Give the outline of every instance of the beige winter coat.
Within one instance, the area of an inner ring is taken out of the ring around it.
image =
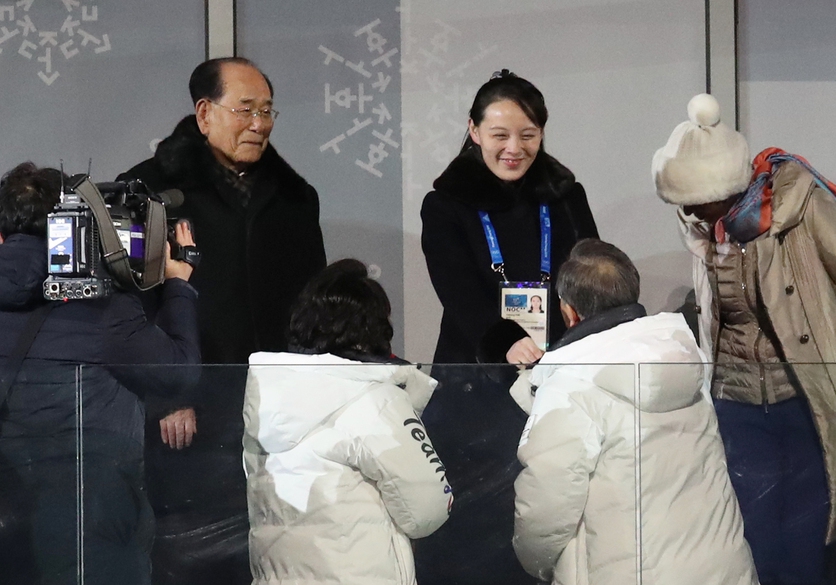
[[[664,313],[628,322],[584,338],[547,353],[531,373],[530,383],[538,387],[517,455],[524,467],[516,482],[515,550],[523,567],[534,576],[561,585],[757,585],[751,553],[743,535],[743,522],[728,474],[716,418],[705,384],[704,357],[681,315]]]
[[[773,217],[768,236],[756,241],[760,295],[787,361],[792,363],[810,407],[823,447],[831,503],[827,542],[836,540],[836,383],[836,255],[836,197],[818,186],[809,172],[796,163],[785,163],[776,172],[773,181]],[[716,246],[710,239],[707,224],[690,221],[680,210],[678,214],[686,245],[695,255],[694,282],[701,313],[700,327],[702,346],[707,355],[714,356],[719,332],[719,307],[716,301],[716,280],[708,276],[714,272],[706,269],[717,253]]]
[[[250,525],[250,557],[255,585],[311,585],[315,584],[368,585],[415,585],[415,575],[410,539],[430,535],[447,520],[452,497],[445,471],[416,412],[422,411],[437,383],[413,366],[360,363],[329,355],[259,353],[251,355],[244,410],[245,427],[244,456],[246,466]]]

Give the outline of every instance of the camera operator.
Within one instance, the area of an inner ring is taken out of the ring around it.
[[[140,365],[198,364],[200,360],[195,303],[198,294],[188,283],[193,267],[167,255],[161,305],[154,325],[147,320],[138,296],[121,291],[97,300],[44,301],[43,283],[47,275],[46,218],[60,198],[61,172],[23,162],[0,179],[0,367],[0,493],[0,569],[4,583],[75,584],[82,573],[85,584],[150,584],[150,552],[153,536],[153,518],[143,484],[144,392],[166,393],[191,380],[183,368],[136,367]],[[194,245],[188,226],[181,223],[175,228],[178,244]],[[12,355],[26,355],[18,371]],[[12,377],[7,394],[3,385]],[[26,336],[35,338],[27,347]]]

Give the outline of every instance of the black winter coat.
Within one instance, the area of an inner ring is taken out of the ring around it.
[[[325,266],[325,253],[319,222],[319,203],[316,191],[269,146],[260,160],[247,172],[254,175],[254,185],[248,203],[244,206],[232,189],[216,179],[218,165],[192,115],[183,119],[170,136],[160,143],[154,156],[120,175],[119,179],[139,178],[153,190],[180,189],[186,195],[184,204],[169,214],[190,219],[202,259],[190,282],[199,291],[198,310],[203,361],[209,364],[246,364],[251,353],[258,351],[285,352],[290,307],[307,281]]]
[[[158,326],[147,321],[138,297],[121,292],[100,300],[73,300],[53,305],[30,350],[5,404],[0,407],[0,566],[6,583],[76,583],[78,471],[83,471],[85,583],[143,585],[150,582],[149,550],[153,520],[143,486],[142,457],[144,414],[140,397],[147,392],[168,392],[197,381],[195,370],[136,367],[145,364],[199,364],[195,292],[186,282],[175,278],[163,284]],[[47,246],[44,238],[12,234],[0,247],[0,367],[6,362],[35,308],[45,303],[42,293],[46,270]]]
[[[160,583],[215,585],[251,583],[247,544],[248,530],[246,484],[241,463],[243,427],[242,410],[248,358],[255,351],[285,352],[291,305],[309,279],[325,267],[325,253],[319,222],[319,203],[316,191],[269,146],[260,160],[246,171],[251,186],[247,200],[223,175],[229,173],[216,161],[192,114],[181,121],[170,136],[160,143],[154,156],[123,174],[118,179],[141,178],[152,190],[179,189],[185,194],[184,204],[169,215],[190,219],[202,259],[190,282],[199,291],[198,310],[202,353],[205,364],[244,364],[240,366],[204,368],[201,378],[199,402],[181,394],[166,402],[153,401],[153,408],[162,415],[185,406],[198,406],[198,432],[192,445],[183,451],[172,451],[159,440],[158,421],[149,415],[146,459],[151,501],[157,516],[157,538],[152,558]]]
[[[541,150],[525,177],[514,183],[503,182],[488,169],[477,149],[472,149],[457,157],[433,184],[434,190],[425,197],[421,213],[423,222],[422,245],[432,283],[443,306],[441,329],[433,363],[505,363],[505,354],[516,341],[526,336],[525,332],[513,322],[500,320],[499,285],[503,278],[491,269],[491,257],[478,211],[487,211],[495,228],[504,261],[507,278],[512,281],[540,281],[540,229],[539,206],[543,202],[549,205],[552,229],[552,256],[551,281],[555,281],[559,269],[577,240],[599,236],[583,189],[569,169]],[[556,296],[553,292],[549,327],[550,342],[558,340],[566,329],[557,307]]]

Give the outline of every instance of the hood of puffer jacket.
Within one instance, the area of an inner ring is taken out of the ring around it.
[[[505,182],[492,173],[484,163],[480,150],[475,146],[454,159],[441,175],[433,182],[433,189],[446,194],[467,206],[486,211],[499,210],[513,206],[519,200],[548,204],[560,199],[571,190],[576,182],[575,177],[569,169],[541,149],[538,153],[531,167],[523,178],[513,182]]]
[[[44,301],[43,294],[43,283],[47,276],[47,245],[45,239],[35,236],[20,234],[10,235],[0,247],[0,310],[7,311],[22,310]]]
[[[247,385],[247,400],[259,400],[261,404],[255,405],[257,411],[272,413],[270,420],[262,420],[259,427],[271,429],[272,439],[280,445],[274,452],[282,452],[292,449],[312,430],[317,428],[335,412],[371,390],[378,384],[391,384],[403,388],[417,414],[422,413],[437,385],[436,381],[413,365],[367,363],[346,359],[329,354],[308,355],[289,353],[258,352],[250,355]]]
[[[551,376],[559,375],[562,383],[569,383],[573,379],[592,383],[607,392],[636,406],[643,412],[654,413],[670,412],[693,405],[706,390],[706,359],[682,315],[677,313],[662,313],[637,319],[589,336],[547,353],[532,371],[530,381],[535,386],[543,385]]]

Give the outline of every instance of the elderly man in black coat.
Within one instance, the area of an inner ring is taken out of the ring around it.
[[[290,306],[307,281],[326,265],[320,222],[317,191],[293,170],[268,142],[277,113],[273,108],[273,87],[252,62],[238,57],[205,61],[194,70],[189,85],[196,113],[183,119],[159,146],[154,156],[118,177],[143,180],[152,190],[180,189],[186,198],[175,214],[190,220],[203,257],[192,283],[199,293],[198,308],[202,353],[205,364],[245,364],[253,351],[285,351]],[[159,439],[149,445],[149,481],[159,524],[154,554],[156,583],[250,583],[247,555],[247,517],[245,485],[241,464],[242,408],[246,368],[206,368],[200,385],[201,397],[182,395],[148,409],[150,425],[160,419]],[[191,443],[194,434],[194,444],[187,451],[173,452],[164,445],[181,448]]]

